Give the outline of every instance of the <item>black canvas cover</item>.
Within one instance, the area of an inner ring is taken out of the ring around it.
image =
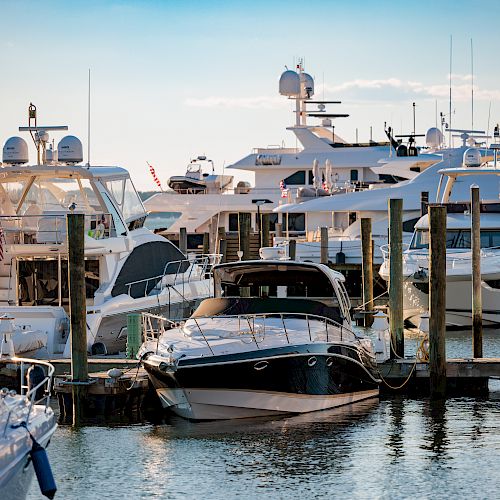
[[[150,293],[160,280],[168,263],[173,262],[166,268],[166,274],[174,274],[178,272],[185,272],[190,265],[186,262],[177,264],[176,261],[181,261],[186,258],[183,253],[168,240],[162,241],[154,241],[145,243],[135,248],[128,257],[117,278],[111,294],[113,297],[122,294],[129,294],[129,283],[153,278],[147,282],[145,281],[130,286],[130,296],[134,298],[142,297]]]
[[[333,307],[327,306],[320,301],[305,299],[283,298],[247,298],[238,297],[234,298],[215,298],[205,299],[194,312],[191,317],[193,318],[231,315],[250,314],[269,314],[273,313],[300,314],[308,314],[325,317],[341,323],[343,319],[338,307]]]

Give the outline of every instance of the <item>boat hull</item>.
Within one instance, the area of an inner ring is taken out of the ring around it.
[[[323,344],[319,345],[292,346],[286,349],[280,348],[199,359],[191,363],[180,363],[175,371],[169,371],[144,361],[144,365],[164,407],[185,418],[196,420],[209,420],[263,416],[287,413],[302,413],[333,408],[365,399],[378,396],[378,383],[373,372],[363,364],[356,349],[348,346]]]

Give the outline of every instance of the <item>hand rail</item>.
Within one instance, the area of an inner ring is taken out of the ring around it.
[[[168,262],[165,266],[162,274],[147,278],[130,282],[125,284],[127,288],[127,294],[131,296],[131,288],[135,285],[144,284],[144,297],[148,295],[148,286],[151,281],[155,282],[154,288],[159,287],[160,294],[167,287],[178,285],[178,278],[183,277],[181,283],[188,283],[205,279],[207,273],[211,267],[219,263],[221,258],[221,254],[205,254],[203,255],[190,256],[187,258]],[[164,280],[167,277],[173,277],[172,283],[165,283]],[[167,272],[169,267],[178,267],[174,272]],[[189,266],[183,271],[183,264],[187,264]]]
[[[14,357],[8,358],[0,358],[0,363],[12,363],[20,365],[21,378],[20,391],[20,395],[25,397],[19,399],[9,410],[3,432],[4,437],[10,423],[13,412],[18,408],[23,408],[25,402],[28,401],[27,411],[18,416],[26,423],[28,422],[33,406],[40,403],[45,400],[45,410],[46,412],[50,404],[50,400],[53,376],[55,372],[54,366],[50,363],[45,361],[26,358]],[[47,368],[47,375],[38,384],[33,387],[29,388],[29,382],[24,383],[25,375],[27,372],[25,365],[35,366],[40,365]],[[37,393],[41,387],[45,387],[43,398],[36,400]],[[11,394],[3,389],[0,392],[0,400]]]

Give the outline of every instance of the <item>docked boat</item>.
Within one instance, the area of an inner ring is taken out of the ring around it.
[[[184,176],[171,176],[168,180],[168,186],[177,193],[182,194],[217,193],[232,188],[233,176],[227,175],[217,175],[214,171],[214,165],[212,161],[207,159],[206,156],[199,156],[190,162]],[[212,169],[211,173],[205,172],[202,167],[207,163],[211,163]]]
[[[287,70],[280,77],[279,94],[295,103],[295,123],[286,129],[294,134],[294,141],[302,147],[287,147],[283,144],[254,149],[250,154],[224,168],[220,175],[203,173],[200,161],[195,161],[184,176],[170,177],[169,184],[174,190],[154,194],[144,202],[146,209],[154,214],[175,212],[178,216],[174,223],[162,233],[174,237],[181,228],[186,228],[189,238],[195,245],[201,242],[194,236],[210,233],[214,242],[218,227],[224,227],[227,232],[238,231],[238,213],[252,213],[251,224],[256,230],[259,226],[258,213],[264,211],[269,212],[281,202],[313,198],[365,189],[371,185],[389,183],[413,177],[416,173],[408,167],[419,159],[412,157],[410,163],[402,161],[390,172],[381,172],[384,166],[378,161],[389,156],[391,146],[389,141],[377,142],[371,140],[348,142],[339,136],[339,127],[334,125],[337,119],[348,117],[347,114],[329,112],[327,106],[339,104],[339,101],[315,100],[314,95],[314,80],[299,63],[296,70]],[[284,220],[280,214],[270,213],[271,232],[275,230],[275,224],[280,222],[291,235],[303,234],[305,230],[305,218],[303,213],[297,213]],[[244,181],[234,182],[234,174],[241,172],[253,173],[255,180],[254,185]],[[327,180],[325,168],[329,164],[329,175]],[[310,120],[321,120],[313,125]]]
[[[342,275],[321,264],[261,260],[221,264],[214,267],[215,297],[204,301],[187,321],[173,328],[165,329],[165,319],[144,315],[145,341],[140,350],[140,358],[163,405],[182,417],[194,420],[226,419],[306,412],[336,407],[377,396],[379,380],[371,341],[360,337],[351,329],[350,306]]]
[[[305,215],[305,235],[297,238],[296,249],[296,259],[320,263],[321,247],[319,227],[328,227],[328,256],[332,263],[361,265],[361,218],[372,218],[372,235],[374,242],[374,264],[381,264],[383,260],[381,247],[387,244],[388,226],[387,200],[391,198],[403,198],[403,242],[409,244],[412,238],[415,225],[422,214],[422,193],[426,193],[428,199],[432,201],[436,197],[440,176],[439,170],[461,166],[464,153],[469,148],[468,143],[475,139],[470,130],[461,133],[463,144],[456,148],[443,148],[442,135],[438,129],[430,128],[426,135],[427,150],[417,156],[394,156],[385,160],[382,168],[387,173],[403,170],[402,163],[415,175],[411,179],[388,185],[372,185],[371,189],[315,199],[298,203],[284,204],[275,209],[285,219],[299,213]],[[274,246],[260,249],[262,258],[283,258],[288,256],[288,243],[293,234],[286,234],[281,237],[274,237]],[[492,156],[492,151],[484,147],[481,151],[484,161]],[[492,186],[486,183],[480,187],[485,192],[492,193]],[[455,190],[464,191],[458,185]]]
[[[1,357],[0,362],[2,373],[5,368],[10,370],[19,368],[23,379],[25,375],[30,382],[22,385],[20,394],[14,390],[0,389],[0,424],[2,431],[0,435],[0,491],[3,500],[22,500],[26,497],[36,469],[41,492],[49,498],[53,498],[56,491],[55,483],[44,451],[57,427],[56,419],[53,411],[49,404],[51,381],[55,369],[48,363],[19,358],[9,358]]]
[[[62,137],[56,150],[49,147],[48,131],[68,128],[36,126],[36,108],[30,106],[29,125],[19,130],[31,132],[38,154],[37,165],[28,165],[28,144],[20,137],[9,138],[3,149],[3,163],[0,169],[0,230],[0,314],[13,316],[16,329],[14,337],[16,353],[39,358],[69,356],[69,298],[66,217],[71,210],[85,215],[85,266],[87,341],[89,352],[96,354],[112,354],[124,350],[127,336],[127,314],[146,311],[164,314],[173,319],[188,317],[201,300],[211,295],[211,282],[207,273],[214,257],[204,256],[194,259],[185,255],[169,241],[144,227],[147,213],[126,170],[115,166],[83,165],[82,143],[74,136]]]
[[[500,222],[499,183],[500,171],[493,165],[482,163],[479,151],[470,148],[464,155],[464,165],[459,168],[450,168],[441,170],[442,180],[439,194],[441,202],[447,207],[446,260],[446,323],[448,327],[464,327],[472,325],[472,277],[470,187],[474,183],[480,187],[481,203],[480,207],[481,255],[481,281],[483,321],[485,325],[496,326],[500,324]],[[427,213],[417,222],[412,240],[403,254],[403,317],[414,325],[418,325],[421,315],[429,310],[429,218]],[[378,273],[388,282],[389,276],[389,259],[388,248],[383,248],[385,259]],[[461,190],[463,197],[456,197]]]

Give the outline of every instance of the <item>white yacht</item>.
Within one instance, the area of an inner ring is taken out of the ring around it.
[[[119,167],[82,165],[82,144],[74,135],[61,138],[57,150],[49,146],[48,130],[66,130],[68,127],[41,127],[36,125],[36,109],[30,109],[30,125],[19,129],[31,133],[38,152],[38,164],[28,165],[28,144],[20,137],[9,138],[3,149],[3,163],[0,169],[0,226],[2,234],[0,241],[0,313],[14,316],[16,352],[38,357],[55,357],[69,354],[68,282],[66,216],[70,209],[85,214],[85,259],[87,310],[87,341],[90,352],[102,354],[116,353],[125,349],[127,313],[158,310],[172,318],[186,318],[202,299],[210,296],[210,281],[206,276],[210,258],[189,259],[169,241],[143,227],[147,214],[127,171]]]
[[[464,155],[464,166],[459,168],[448,168],[440,171],[442,176],[440,201],[447,206],[446,263],[447,286],[446,291],[446,322],[448,327],[459,327],[470,326],[472,322],[471,305],[472,301],[470,187],[473,183],[480,187],[481,205],[480,223],[481,227],[481,262],[483,322],[488,325],[500,325],[500,210],[499,193],[500,169],[482,162],[478,151],[470,148]],[[429,222],[428,215],[424,215],[416,224],[413,237],[403,256],[404,304],[404,318],[413,324],[418,326],[420,315],[429,309],[429,285],[428,281],[429,259]],[[378,273],[388,282],[389,266],[388,253],[384,251],[385,260]]]
[[[268,212],[277,206],[282,199],[291,200],[297,197],[323,195],[329,194],[322,188],[323,180],[315,177],[313,164],[323,168],[329,162],[332,182],[329,187],[336,192],[359,190],[373,184],[411,178],[415,174],[402,163],[398,172],[377,172],[384,167],[378,161],[390,154],[390,142],[348,143],[338,135],[333,120],[349,115],[327,112],[326,107],[339,101],[314,100],[314,80],[299,64],[295,70],[287,70],[280,76],[279,91],[281,95],[295,102],[295,124],[287,129],[293,133],[301,147],[270,146],[256,149],[240,160],[225,168],[222,175],[211,174],[205,176],[198,167],[189,167],[190,171],[184,176],[171,177],[168,182],[174,190],[155,194],[144,202],[146,209],[152,213],[175,212],[180,216],[164,233],[177,234],[180,228],[186,227],[188,234],[209,232],[214,235],[219,225],[229,231],[238,231],[238,212],[252,212],[252,227],[258,228],[257,214],[261,203],[265,205],[261,209]],[[305,229],[304,213],[295,213],[286,220],[289,233],[302,234]],[[234,177],[226,173],[238,171],[254,172],[256,184],[252,187],[248,182],[240,182],[234,187]],[[280,214],[271,214],[271,231],[277,222],[282,222]],[[308,119],[322,119],[319,125],[308,125]],[[207,184],[212,175],[214,182]]]
[[[371,341],[360,337],[352,329],[349,311],[350,305],[343,283],[345,277],[322,264],[258,260],[222,264],[214,267],[215,298],[205,300],[188,320],[179,326],[164,331],[161,319],[145,315],[147,325],[160,320],[160,328],[146,328],[146,341],[138,354],[164,406],[186,419],[206,420],[251,417],[322,410],[348,404],[378,395],[379,379]]]
[[[47,466],[46,456],[43,450],[48,444],[57,427],[56,419],[53,411],[49,404],[51,382],[54,369],[51,364],[36,361],[36,366],[41,372],[41,378],[34,383],[22,384],[20,393],[5,388],[0,390],[0,427],[2,431],[0,435],[0,491],[4,500],[22,500],[26,498],[36,468],[41,493],[49,498],[53,498],[56,492],[56,486],[50,470]],[[30,370],[29,366],[33,366],[33,360],[18,358],[9,358],[1,357],[0,362],[1,366],[10,370],[19,367],[22,381],[26,375],[30,379]]]
[[[435,199],[440,176],[440,169],[461,166],[464,152],[468,149],[467,142],[474,138],[468,134],[462,134],[463,146],[456,148],[444,148],[442,141],[442,135],[439,129],[431,128],[426,135],[428,150],[417,157],[411,156],[400,157],[396,156],[384,160],[386,172],[391,172],[395,168],[393,164],[406,166],[407,170],[415,173],[411,179],[387,186],[381,185],[374,185],[368,190],[325,197],[299,203],[284,204],[276,209],[285,219],[297,213],[305,214],[305,236],[297,238],[296,251],[296,259],[319,262],[321,252],[319,227],[328,227],[329,233],[328,252],[330,262],[344,264],[361,264],[361,217],[372,218],[372,232],[374,243],[374,264],[381,264],[383,260],[381,247],[387,243],[388,227],[388,199],[393,198],[403,198],[403,241],[408,244],[412,238],[415,224],[421,215],[422,204],[421,193],[427,193],[428,199]],[[274,238],[274,247],[261,248],[260,253],[263,258],[282,258],[288,256],[288,244],[291,234],[286,234],[282,237]],[[486,149],[482,151],[486,158],[490,157],[491,151]],[[485,189],[491,190],[491,186],[485,184]]]

